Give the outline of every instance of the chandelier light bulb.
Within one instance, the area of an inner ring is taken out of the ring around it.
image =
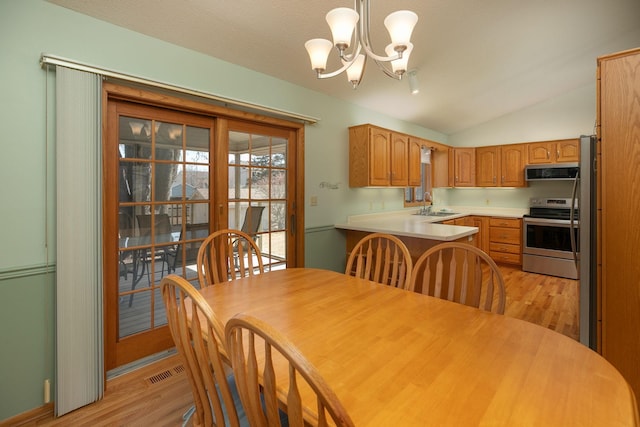
[[[395,60],[391,61],[392,71],[399,76],[401,76],[406,72],[408,64],[409,57],[412,51],[413,47],[413,43],[409,43],[406,46],[406,50],[402,54],[402,58]],[[390,56],[394,55],[396,52],[395,47],[396,45],[392,43],[385,48],[385,52]]]
[[[340,51],[342,57],[342,52],[350,46],[353,33],[355,26],[359,19],[358,13],[353,9],[341,7],[343,8],[336,8],[327,13],[326,20],[331,30],[333,38],[333,43]]]
[[[355,90],[360,82],[363,72],[365,64],[366,56],[361,54],[356,58],[355,57],[354,62],[346,71],[348,80],[352,85]],[[342,60],[343,64],[347,65],[347,61]]]
[[[333,45],[329,40],[317,38],[309,40],[305,43],[305,47],[309,55],[311,63],[312,69],[316,70],[317,72],[321,72],[325,70],[328,57]]]
[[[388,31],[391,38],[391,41],[394,46],[407,46],[410,42],[412,32],[418,20],[418,16],[414,12],[406,10],[401,10],[392,13],[387,16],[384,21],[384,24]]]

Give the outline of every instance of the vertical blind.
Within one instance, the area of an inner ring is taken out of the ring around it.
[[[56,249],[57,256],[56,283],[56,388],[55,409],[58,416],[100,399],[103,391],[102,284],[101,259],[101,199],[100,178],[101,174],[100,103],[101,86],[99,76],[58,66],[56,72]]]

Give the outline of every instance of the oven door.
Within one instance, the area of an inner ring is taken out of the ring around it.
[[[573,279],[578,279],[578,271],[575,259],[579,259],[578,254],[574,260],[571,242],[571,234],[573,232],[577,243],[579,232],[578,224],[574,222],[573,227],[568,219],[553,219],[529,217],[523,217],[523,242],[522,269],[525,271]]]
[[[579,232],[579,226],[575,221],[572,228],[570,220],[539,218],[525,217],[523,220],[523,254],[527,254],[548,257],[568,259],[574,260],[571,242],[571,233],[574,233],[575,242],[578,242]],[[579,247],[579,243],[576,243],[576,247]]]

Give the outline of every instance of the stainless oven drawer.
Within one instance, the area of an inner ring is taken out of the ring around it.
[[[552,257],[527,254],[523,254],[522,259],[522,269],[523,271],[574,279],[578,279],[578,271],[573,259],[554,258]]]

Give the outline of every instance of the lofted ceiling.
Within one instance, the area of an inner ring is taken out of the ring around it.
[[[331,39],[324,17],[334,7],[353,7],[353,2],[346,0],[90,0],[47,0],[63,7],[299,85],[446,134],[452,134],[588,85],[595,85],[596,56],[640,46],[640,0],[371,0],[372,45],[380,54],[389,40],[382,21],[389,12],[401,9],[413,10],[419,17],[412,39],[414,49],[409,61],[409,69],[416,69],[421,92],[411,96],[407,80],[399,81],[388,78],[370,62],[360,87],[354,91],[343,75],[327,80],[316,80],[303,45],[306,40],[318,37]],[[328,69],[336,69],[339,64],[330,62]]]

